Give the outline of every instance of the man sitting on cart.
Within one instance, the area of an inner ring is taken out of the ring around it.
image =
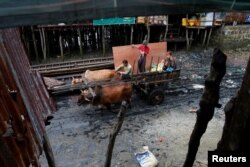
[[[175,68],[176,70],[176,58],[173,56],[171,51],[169,51],[168,53],[167,51],[167,56],[164,67],[163,66],[163,71],[170,72],[172,72]]]
[[[132,74],[132,67],[128,62],[125,58],[125,60],[123,60],[121,65],[120,65],[114,70],[121,74],[121,79],[123,80],[130,79]]]

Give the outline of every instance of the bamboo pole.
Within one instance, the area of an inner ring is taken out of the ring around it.
[[[127,109],[126,105],[127,105],[125,101],[123,101],[119,112],[117,116],[118,117],[118,121],[116,125],[114,126],[113,131],[110,135],[109,137],[109,141],[108,148],[106,154],[106,158],[104,167],[109,167],[111,166],[111,162],[112,158],[113,149],[115,142],[116,137],[118,134],[123,123],[126,111],[127,111]]]

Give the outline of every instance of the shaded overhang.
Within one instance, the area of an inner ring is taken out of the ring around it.
[[[209,12],[213,11],[224,12],[230,12],[234,11],[243,12],[250,12],[250,0],[21,0],[0,0],[0,27],[9,27],[31,25],[56,23],[65,22],[76,22],[88,19],[98,19],[114,17],[148,16],[152,15],[181,14],[201,12]]]

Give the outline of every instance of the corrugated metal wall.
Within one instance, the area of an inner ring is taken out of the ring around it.
[[[38,160],[41,153],[44,141],[43,137],[45,133],[45,126],[44,121],[48,115],[55,111],[55,106],[47,91],[41,76],[36,71],[32,71],[26,54],[21,41],[20,34],[18,29],[2,29],[0,32],[0,102],[1,106],[0,117],[0,166],[29,166],[29,164],[33,164],[35,166],[40,166]]]

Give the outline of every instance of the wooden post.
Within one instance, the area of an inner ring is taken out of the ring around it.
[[[189,41],[188,28],[186,28],[186,43],[187,47],[186,45],[188,51],[189,49]]]
[[[166,15],[166,25],[164,37],[164,41],[166,41],[167,37],[168,29],[168,15]]]
[[[116,137],[119,132],[124,120],[125,112],[126,114],[127,109],[126,105],[127,105],[125,101],[123,101],[119,112],[117,116],[118,117],[118,121],[116,125],[114,126],[113,131],[110,135],[109,138],[109,142],[106,154],[106,158],[104,167],[110,167],[111,165],[112,155],[113,149],[115,142]]]
[[[55,161],[52,149],[47,135],[45,131],[45,133],[43,138],[44,140],[43,147],[45,154],[49,167],[56,167]]]
[[[77,30],[79,37],[80,41],[79,41],[80,55],[82,56],[83,55],[82,46],[82,40],[80,28],[77,29]]]
[[[34,46],[35,53],[36,57],[36,60],[38,63],[39,59],[38,53],[36,40],[33,26],[31,26],[32,35],[32,39]]]
[[[192,29],[189,42],[189,50],[192,45],[193,39],[193,33],[194,33]]]
[[[42,28],[43,44],[43,55],[44,61],[46,61],[47,55],[46,42],[46,38],[44,28]]]
[[[43,56],[43,60],[46,61],[46,46],[45,37],[44,28],[40,28],[39,31],[40,35],[41,45]]]
[[[205,44],[207,33],[207,27],[204,32],[204,38],[203,39],[202,46],[206,45]]]
[[[60,48],[61,58],[64,59],[63,47],[62,40],[62,36],[60,32],[59,38],[59,42]]]
[[[149,17],[147,17],[147,43],[149,43],[150,39],[150,28],[149,21]]]
[[[246,69],[241,86],[235,97],[234,97],[228,102],[224,108],[225,116],[225,122],[224,124],[222,136],[220,142],[218,143],[217,150],[220,151],[235,151],[249,153],[250,147],[249,138],[250,140],[250,133],[249,135],[250,127],[250,109],[249,111],[250,105],[249,101],[250,97],[250,60],[249,58]]]
[[[213,27],[210,27],[210,28],[207,41],[206,46],[207,47],[208,47],[211,35]]]
[[[103,56],[105,55],[105,28],[106,27],[102,26],[102,44]]]
[[[186,23],[187,21],[186,30],[186,43],[187,47],[186,45],[187,49],[188,51],[189,49],[189,44],[190,46],[189,39],[188,28],[187,28],[189,24],[188,21],[188,14],[186,14]]]
[[[222,106],[218,103],[219,99],[219,94],[220,84],[226,72],[226,60],[227,58],[225,54],[218,49],[214,49],[213,58],[212,58],[210,74],[208,76],[205,81],[205,88],[199,104],[200,108],[197,112],[197,117],[195,125],[189,141],[188,154],[187,152],[186,159],[184,165],[184,167],[192,167],[198,150],[200,144],[200,140],[202,136],[205,132],[207,128],[207,126],[209,122],[212,118],[214,114],[215,107],[219,108]]]
[[[133,25],[131,25],[131,31],[130,40],[130,44],[133,44],[133,33],[134,29],[133,31]]]

